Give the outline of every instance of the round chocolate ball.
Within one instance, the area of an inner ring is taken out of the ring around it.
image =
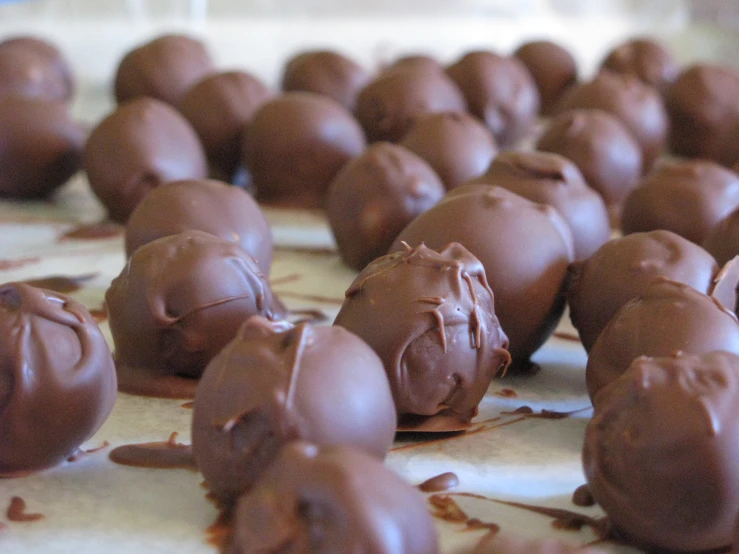
[[[345,163],[362,152],[366,145],[361,127],[348,111],[332,99],[312,93],[302,92],[292,92],[277,97],[267,102],[257,111],[244,136],[243,149],[245,166],[250,171],[259,200],[268,203],[310,208],[322,207],[327,187]]]
[[[594,416],[587,426],[583,454],[583,464],[589,487],[598,504],[605,510],[616,532],[626,537],[629,542],[653,551],[687,552],[724,550],[732,543],[739,496],[739,415],[735,407],[739,401],[739,356],[726,352],[712,352],[697,356],[685,354],[655,358],[641,357],[634,360],[624,374],[596,395]]]
[[[423,54],[408,54],[397,59],[384,69],[385,72],[397,70],[416,69],[437,70],[444,71],[444,68],[440,62],[435,58],[431,56]]]
[[[482,262],[491,288],[495,294],[495,312],[510,342],[513,369],[524,369],[530,366],[529,358],[546,340],[556,327],[565,305],[564,289],[568,266],[573,256],[571,232],[562,217],[550,206],[534,203],[500,187],[480,184],[461,186],[451,192],[435,206],[412,221],[401,233],[391,247],[391,251],[404,250],[403,242],[415,247],[424,242],[429,248],[438,249],[452,242],[459,242]]]
[[[173,34],[159,36],[151,41],[137,47],[127,53],[120,62],[116,72],[114,85],[116,101],[120,103],[142,96],[152,97],[172,105],[177,105],[185,93],[196,83],[215,70],[213,62],[203,43],[189,36]]]
[[[214,180],[186,180],[167,183],[151,191],[133,211],[126,225],[125,242],[126,253],[129,257],[141,246],[159,238],[176,234],[189,230],[200,230],[238,244],[252,256],[263,273],[268,276],[272,260],[273,248],[270,226],[258,205],[245,190]]]
[[[498,144],[503,148],[511,147],[526,134],[535,122],[540,106],[540,99],[536,84],[526,67],[518,58],[500,56],[488,51],[478,51],[465,54],[461,59],[447,69],[447,73],[456,83],[462,91],[469,107],[469,112],[483,121],[493,134]]]
[[[384,254],[400,232],[417,216],[435,205],[444,196],[444,186],[434,171],[425,161],[401,146],[385,142],[379,142],[368,147],[363,153],[346,164],[330,185],[326,197],[325,211],[343,261],[351,268],[361,270],[374,259]]]
[[[242,324],[235,338],[209,363],[197,389],[194,406],[192,432],[193,454],[209,488],[220,500],[228,503],[250,489],[275,459],[284,444],[298,440],[306,440],[321,445],[346,445],[355,447],[376,458],[381,463],[392,444],[396,425],[396,414],[389,385],[381,361],[372,349],[359,338],[342,328],[271,322],[261,317],[252,317]]]
[[[535,82],[539,92],[541,101],[541,112],[545,115],[550,115],[554,112],[557,105],[566,90],[577,82],[577,67],[575,59],[570,52],[558,44],[547,40],[540,40],[524,43],[512,54],[523,63],[529,71]]]
[[[295,552],[337,553],[344,552],[370,552],[374,554],[430,554],[439,552],[437,533],[424,497],[395,473],[380,462],[360,451],[346,446],[319,447],[303,442],[295,442],[286,446],[251,491],[240,498],[235,511],[232,552],[242,554],[277,552],[288,548]]]
[[[568,292],[571,321],[578,331],[585,350],[590,351],[598,336],[621,307],[643,293],[654,277],[662,276],[690,286],[708,295],[718,270],[716,262],[710,254],[697,245],[670,231],[659,230],[645,233],[636,233],[607,242],[586,261],[573,264]]]
[[[622,213],[622,229],[624,234],[661,229],[670,230],[698,244],[702,243],[709,231],[739,206],[739,175],[712,162],[699,160],[665,162],[644,178],[626,199]]]
[[[54,101],[69,101],[74,94],[74,82],[71,69],[61,53],[53,44],[32,36],[18,36],[0,42],[0,97],[11,94],[16,94]]]
[[[116,375],[112,357],[103,334],[86,308],[67,296],[21,283],[10,283],[0,286],[0,352],[3,360],[0,366],[0,476],[5,477],[21,475],[56,465],[72,455],[78,447],[98,430],[110,414],[116,399]]]
[[[602,62],[601,67],[614,72],[632,75],[636,77],[646,84],[652,86],[663,93],[669,85],[676,80],[679,72],[678,64],[670,52],[661,44],[653,39],[645,38],[633,38],[617,46],[610,51]]]
[[[107,208],[111,219],[124,223],[138,204],[151,190],[166,182],[185,179],[204,179],[207,174],[207,162],[203,149],[195,132],[186,120],[173,107],[152,98],[138,98],[122,105],[100,122],[92,132],[85,147],[83,162],[92,190]]]
[[[38,198],[46,196],[69,180],[80,168],[86,133],[84,129],[72,119],[65,103],[19,96],[0,97],[0,197],[19,198]]]
[[[707,251],[716,258],[717,263],[722,266],[739,254],[739,208],[737,208],[710,231],[706,236],[702,244]]]
[[[428,162],[442,180],[448,191],[484,173],[497,153],[498,149],[494,138],[490,132],[480,121],[465,113],[459,112],[443,112],[419,117],[409,129],[400,144]]]

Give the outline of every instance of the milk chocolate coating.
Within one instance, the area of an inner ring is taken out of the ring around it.
[[[603,61],[601,67],[616,72],[635,76],[646,84],[652,86],[663,93],[669,85],[676,80],[679,70],[677,63],[671,53],[662,45],[654,40],[646,38],[633,38],[617,46],[609,52]]]
[[[357,98],[356,117],[364,129],[369,142],[382,141],[399,142],[417,118],[423,114],[450,111],[467,112],[467,106],[462,93],[444,71],[428,65],[410,63],[386,70],[361,90]]]
[[[92,132],[85,147],[83,162],[92,190],[107,208],[111,219],[124,223],[137,205],[152,189],[168,181],[187,179],[204,179],[207,174],[207,162],[203,149],[195,132],[186,120],[175,110],[163,102],[150,98],[138,98],[122,105],[100,122]]]
[[[444,68],[440,62],[435,58],[431,56],[423,54],[408,54],[397,59],[391,64],[384,69],[384,71],[404,70],[409,69],[444,70]]]
[[[195,84],[214,71],[214,65],[203,43],[193,38],[183,35],[172,34],[161,36],[130,51],[123,57],[117,69],[114,86],[116,101],[120,103],[142,96],[152,97],[172,105],[177,105],[185,93]]]
[[[86,135],[85,130],[71,118],[66,104],[19,96],[0,97],[0,197],[23,198],[37,198],[46,196],[66,182],[79,168]]]
[[[106,293],[106,302],[119,372],[126,370],[145,370],[154,376],[172,376],[200,377],[207,363],[235,336],[241,322],[255,314],[273,317],[273,297],[266,279],[251,256],[238,245],[201,231],[190,230],[177,235],[160,238],[137,249]]]
[[[723,265],[739,254],[739,208],[738,208],[724,219],[707,234],[702,244],[707,251],[716,258],[719,265]]]
[[[10,476],[48,468],[65,460],[105,422],[116,400],[116,375],[112,357],[103,335],[87,309],[69,297],[21,283],[8,283],[0,287],[0,410],[0,476]]]
[[[198,135],[202,143],[210,164],[214,169],[224,174],[230,180],[242,162],[242,140],[246,125],[250,122],[257,109],[272,96],[271,92],[260,80],[248,73],[241,71],[230,71],[209,76],[197,83],[185,93],[179,104],[179,110],[190,123]]]
[[[671,357],[651,358],[641,357],[634,360],[624,375],[600,392],[595,399],[595,414],[587,426],[583,454],[583,465],[591,492],[609,516],[611,523],[633,543],[654,551],[707,551],[729,546],[733,539],[739,492],[739,416],[735,407],[739,401],[739,356],[726,352],[712,352],[698,356],[682,354]]]
[[[580,170],[587,184],[598,192],[603,198],[608,206],[620,207],[628,193],[635,187],[641,176],[643,163],[641,148],[629,131],[618,118],[606,111],[584,109],[565,112],[554,118],[536,144],[537,149],[558,154],[570,159]]]
[[[512,54],[525,65],[533,78],[539,91],[541,102],[541,112],[545,115],[551,115],[566,90],[577,82],[577,67],[576,62],[571,53],[560,45],[547,40],[541,40],[524,43]]]
[[[573,87],[563,98],[558,111],[560,113],[574,109],[599,109],[613,114],[626,126],[642,149],[644,169],[648,169],[665,148],[668,136],[669,122],[665,107],[658,91],[631,75],[602,70],[592,81]]]
[[[575,260],[585,260],[610,238],[610,229],[609,216],[604,202],[594,190],[588,187],[576,165],[567,159],[556,154],[541,152],[517,152],[512,151],[502,153],[495,159],[481,180],[484,182],[505,188],[533,202],[550,205],[558,210],[571,229],[574,243]]]
[[[69,101],[74,93],[74,82],[71,69],[61,53],[54,45],[41,39],[29,36],[18,36],[0,42],[0,97],[10,94],[16,94],[54,101]]]
[[[688,285],[705,294],[709,293],[718,268],[716,262],[709,253],[693,243],[669,231],[659,230],[645,233],[636,233],[607,242],[586,261],[573,264],[571,268],[572,277],[568,289],[568,299],[571,321],[578,331],[585,350],[590,351],[597,337],[621,307],[644,292],[654,277],[661,276]]]
[[[244,136],[243,149],[245,165],[252,175],[258,198],[263,202],[310,208],[321,207],[326,190],[333,179],[344,164],[364,150],[366,143],[361,127],[348,111],[332,99],[316,94],[304,92],[292,92],[280,96],[264,104],[256,113]]]
[[[342,105],[349,111],[354,111],[359,92],[370,80],[370,75],[365,69],[349,58],[337,52],[323,50],[304,52],[293,57],[286,64],[282,77],[282,90],[287,91],[300,91],[311,92],[328,96]]]
[[[487,169],[498,151],[495,140],[490,132],[480,121],[465,113],[459,112],[443,112],[419,117],[413,124],[401,142],[402,145],[428,162],[442,180],[448,191],[483,174]]]
[[[488,51],[478,51],[465,54],[461,59],[447,69],[447,73],[457,84],[462,91],[467,102],[470,113],[482,120],[493,134],[498,144],[503,148],[511,147],[528,131],[535,121],[540,107],[539,93],[535,82],[523,63],[516,57],[503,57]]]
[[[350,445],[381,461],[391,446],[395,435],[396,414],[389,385],[381,361],[368,345],[356,336],[341,328],[312,326],[306,323],[294,326],[286,322],[274,323],[260,317],[253,317],[243,323],[236,336],[208,366],[197,388],[194,406],[192,432],[193,454],[210,490],[223,502],[230,502],[249,489],[272,463],[283,445],[294,440],[306,440],[321,445]]]
[[[508,536],[497,536],[488,540],[486,536],[474,550],[472,554],[606,554],[603,550],[595,548],[572,546],[553,538],[537,540],[507,535]]]
[[[669,162],[661,165],[643,179],[626,199],[622,213],[622,229],[624,234],[659,229],[670,230],[698,244],[702,243],[709,231],[739,206],[739,175],[712,162],[697,160]]]
[[[592,400],[600,390],[623,374],[634,359],[640,356],[671,356],[679,352],[699,355],[717,350],[739,353],[739,323],[735,314],[722,307],[717,301],[687,285],[662,277],[655,277],[640,296],[628,302],[618,311],[593,344],[586,367],[586,381],[589,394]]]
[[[374,259],[386,253],[390,245],[410,221],[436,204],[444,196],[444,186],[434,171],[425,161],[401,146],[385,142],[379,142],[368,147],[364,153],[347,163],[332,182],[326,196],[325,210],[342,259],[351,268],[361,270]]]
[[[131,214],[126,226],[125,240],[126,254],[130,257],[136,249],[156,239],[193,229],[203,231],[239,245],[254,258],[263,274],[269,275],[273,251],[272,235],[267,220],[256,202],[243,190],[215,180],[186,180],[171,182],[156,188],[149,193]]]
[[[289,552],[295,554],[331,554],[364,552],[375,554],[435,554],[439,552],[437,533],[423,496],[380,462],[360,451],[345,446],[319,447],[303,442],[295,442],[287,445],[251,491],[240,498],[235,513],[233,538],[228,554],[255,554],[269,552]]]

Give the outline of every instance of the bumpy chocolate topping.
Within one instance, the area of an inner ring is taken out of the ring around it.
[[[712,162],[696,160],[665,162],[644,178],[626,199],[622,213],[622,231],[626,234],[657,229],[670,230],[698,244],[704,240],[709,231],[739,206],[739,175]]]
[[[73,121],[64,103],[17,96],[0,97],[0,196],[19,198],[33,198],[46,196],[67,181],[79,168],[86,135],[85,130]]]
[[[494,160],[485,174],[480,178],[482,182],[502,187],[534,202],[550,205],[558,210],[571,229],[574,243],[575,260],[585,260],[610,238],[609,216],[604,201],[594,190],[588,187],[576,165],[560,155],[543,152],[517,152],[511,151],[502,153]]]
[[[422,245],[386,255],[369,264],[357,277],[346,292],[346,298],[334,323],[355,333],[369,344],[381,358],[388,376],[399,416],[410,415],[435,416],[437,421],[451,421],[450,426],[469,424],[493,377],[511,361],[507,350],[508,340],[495,315],[493,292],[488,285],[483,264],[460,244],[452,243],[437,252]],[[419,425],[425,430],[449,430],[445,425],[422,420]]]
[[[662,45],[654,40],[646,38],[633,38],[617,46],[609,52],[603,61],[601,67],[615,72],[633,75],[645,83],[663,92],[678,77],[679,69],[676,61],[670,52]]]
[[[258,108],[273,95],[264,84],[251,74],[241,71],[231,71],[210,76],[197,83],[184,94],[178,106],[179,110],[190,123],[200,138],[211,166],[222,173],[230,179],[236,172],[242,160],[242,139],[245,128]]]
[[[163,35],[128,52],[121,61],[116,72],[114,88],[117,102],[121,103],[140,96],[152,97],[176,106],[187,90],[214,70],[214,65],[203,43],[189,36],[174,35]]]
[[[583,458],[584,469],[592,494],[607,513],[612,524],[632,542],[651,550],[690,552],[712,550],[729,546],[733,540],[736,508],[739,503],[739,416],[735,407],[739,401],[739,356],[725,352],[712,352],[700,356],[686,355],[658,358],[641,357],[634,360],[624,375],[595,396],[595,413],[586,430]]]
[[[498,151],[495,140],[490,132],[480,121],[465,113],[459,112],[442,112],[418,117],[402,140],[401,145],[418,155],[429,163],[442,180],[449,191],[465,182],[480,176],[486,171]]]
[[[327,188],[340,169],[347,161],[361,153],[366,145],[361,127],[348,111],[332,99],[312,93],[302,92],[292,92],[280,96],[264,104],[256,113],[244,136],[243,150],[245,165],[252,175],[258,198],[264,202],[306,207],[320,207]]]
[[[562,217],[552,207],[533,203],[503,188],[482,184],[461,186],[450,193],[438,204],[411,222],[391,246],[391,251],[404,249],[401,240],[414,247],[424,242],[430,248],[440,248],[451,242],[459,242],[482,262],[491,288],[495,293],[495,312],[509,340],[513,367],[526,367],[532,354],[544,343],[556,326],[565,305],[564,288],[568,264],[572,261],[573,253],[571,232]]]
[[[713,299],[687,285],[657,276],[640,296],[628,302],[615,315],[596,340],[590,352],[586,368],[586,381],[590,397],[594,398],[597,392],[623,374],[634,359],[640,356],[671,356],[679,352],[699,355],[716,350],[724,350],[739,354],[739,323],[735,314],[725,309]]]
[[[285,447],[276,460],[251,491],[239,499],[234,519],[234,534],[229,554],[252,554],[283,551],[298,554],[312,554],[370,552],[374,554],[436,554],[439,550],[437,534],[422,495],[380,462],[360,451],[345,446],[319,447],[302,442],[295,442]]]
[[[572,54],[560,45],[547,40],[541,40],[524,43],[514,52],[514,56],[520,60],[527,67],[537,86],[541,100],[541,110],[544,115],[552,114],[565,91],[577,81],[577,66]]]
[[[112,283],[106,294],[110,326],[115,346],[115,355],[122,391],[126,385],[125,379],[132,374],[144,372],[153,378],[173,375],[199,378],[207,363],[235,336],[240,324],[253,314],[273,316],[273,297],[266,279],[251,256],[238,245],[201,231],[190,230],[177,235],[160,238],[136,250],[119,276]]]
[[[572,321],[586,350],[590,351],[597,337],[621,307],[644,292],[654,277],[661,276],[688,285],[705,294],[709,292],[718,269],[716,262],[709,253],[693,243],[669,231],[659,230],[646,233],[635,233],[606,243],[586,261],[574,264],[571,268],[572,276],[568,290],[568,299]]]
[[[703,246],[709,253],[715,257],[719,265],[723,265],[739,254],[739,208],[738,208],[725,218],[708,233],[703,242]]]
[[[344,444],[356,447],[382,461],[392,444],[396,425],[396,414],[389,385],[380,359],[360,338],[339,327],[314,327],[306,323],[294,326],[286,322],[274,323],[260,317],[253,317],[243,323],[236,336],[208,366],[198,386],[194,405],[192,435],[193,453],[209,488],[219,499],[229,502],[248,490],[273,461],[282,446],[290,441],[305,440],[322,445]]]
[[[10,476],[43,469],[59,463],[71,455],[79,445],[92,436],[109,416],[116,398],[116,376],[112,357],[103,335],[91,315],[81,304],[66,296],[20,283],[11,283],[0,286],[0,408],[0,476]]]
[[[435,205],[444,196],[444,186],[434,171],[425,161],[401,146],[380,142],[372,145],[362,154],[345,165],[329,187],[326,197],[326,213],[342,259],[349,267],[360,270],[377,257],[382,256],[405,226],[417,216]]]
[[[498,144],[503,148],[510,147],[527,132],[536,119],[540,105],[539,93],[535,82],[523,63],[516,57],[503,57],[487,51],[469,52],[448,68],[447,72],[463,92],[471,113],[483,121],[493,134]]]
[[[596,548],[572,546],[554,538],[538,540],[506,535],[507,536],[486,537],[478,544],[472,554],[605,554],[605,552]]]
[[[204,152],[197,135],[187,121],[176,111],[166,104],[152,98],[138,98],[122,105],[99,123],[88,139],[84,154],[84,165],[93,191],[107,208],[111,219],[120,222],[125,222],[135,207],[150,190],[168,181],[184,179],[201,179],[207,176],[207,164]]]
[[[9,94],[17,94],[55,101],[69,101],[74,93],[74,82],[71,69],[59,50],[52,44],[38,38],[29,36],[18,36],[0,42],[0,97]]]

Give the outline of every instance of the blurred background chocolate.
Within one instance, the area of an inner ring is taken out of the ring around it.
[[[739,207],[716,225],[706,236],[702,244],[705,249],[715,257],[719,265],[723,265],[739,254]]]
[[[540,97],[542,115],[552,115],[565,91],[577,82],[577,64],[571,53],[562,46],[549,40],[537,40],[525,43],[518,47],[513,55],[524,64],[535,81]]]
[[[55,101],[70,101],[74,93],[75,85],[70,66],[58,48],[49,42],[32,36],[16,36],[0,42],[0,97],[10,94],[14,94]]]
[[[573,546],[555,538],[539,539],[539,540],[502,534],[488,533],[473,550],[472,554],[606,554],[603,550],[594,547],[582,546]]]
[[[667,50],[665,46],[653,39],[647,38],[632,38],[613,48],[606,56],[601,65],[602,68],[619,73],[629,74],[638,78],[646,84],[651,86],[664,93],[667,89],[676,79],[679,73],[679,66],[671,53]]]

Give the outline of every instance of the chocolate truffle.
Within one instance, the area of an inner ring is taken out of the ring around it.
[[[192,432],[193,454],[209,488],[221,501],[230,502],[249,489],[273,461],[284,444],[297,440],[306,440],[321,445],[352,445],[377,458],[379,465],[394,441],[396,414],[389,385],[381,361],[372,349],[359,338],[342,328],[312,326],[304,322],[295,326],[285,322],[274,323],[260,317],[252,317],[241,325],[235,338],[209,364],[198,386],[194,406]]]
[[[703,246],[709,253],[715,257],[719,265],[723,265],[739,254],[739,207],[712,229],[706,236],[703,242]]]
[[[352,60],[341,54],[331,51],[309,51],[297,55],[287,61],[282,78],[282,90],[287,91],[300,91],[311,92],[328,96],[342,105],[349,111],[354,111],[358,92],[370,81],[370,75],[366,70]]]
[[[0,196],[15,198],[37,198],[46,196],[63,184],[79,169],[86,135],[85,130],[71,119],[66,104],[19,96],[8,96],[0,98]]]
[[[614,72],[632,75],[663,93],[671,83],[677,78],[679,71],[678,65],[671,53],[662,45],[654,40],[646,38],[633,38],[617,46],[609,52],[603,61],[601,67]]]
[[[507,535],[503,536],[489,534],[476,546],[472,554],[605,554],[605,552],[596,548],[572,546],[553,538],[538,540]]]
[[[203,231],[238,244],[252,256],[263,273],[268,276],[272,259],[273,247],[270,227],[258,204],[243,190],[215,180],[185,180],[167,183],[152,190],[134,210],[126,225],[125,244],[127,256],[131,256],[136,249],[156,239],[193,229]]]
[[[624,204],[621,221],[624,234],[659,229],[670,230],[698,244],[702,243],[709,231],[739,206],[739,175],[712,162],[699,160],[666,162],[647,175],[629,195]]]
[[[74,453],[78,446],[92,436],[108,417],[116,400],[116,376],[112,357],[103,335],[87,309],[69,297],[21,283],[10,283],[0,286],[0,455],[0,476],[7,477],[44,469],[60,463]]]
[[[524,43],[514,52],[514,56],[525,65],[533,78],[539,91],[541,102],[541,112],[545,115],[551,115],[565,91],[577,81],[577,65],[571,53],[558,44],[547,40],[541,40]]]
[[[484,173],[497,153],[498,149],[494,138],[488,129],[478,120],[465,113],[459,112],[443,112],[418,117],[402,140],[401,145],[418,155],[429,163],[442,180],[446,188],[450,190]]]
[[[630,301],[619,310],[600,334],[591,349],[586,368],[586,381],[589,394],[592,400],[600,390],[623,374],[634,359],[640,356],[671,356],[679,352],[698,355],[717,350],[739,353],[739,323],[735,314],[723,308],[717,301],[687,285],[662,277],[655,277],[640,296]]]
[[[635,359],[625,373],[595,397],[595,413],[586,430],[583,457],[584,470],[593,496],[606,512],[612,525],[632,543],[653,551],[690,552],[724,549],[732,543],[739,496],[739,416],[736,407],[739,402],[739,356],[726,352],[713,352],[698,356],[681,354],[670,357]]]
[[[447,111],[467,111],[467,106],[461,91],[443,70],[422,64],[411,63],[386,70],[361,90],[357,98],[356,116],[364,129],[369,142],[382,141],[399,142],[416,119],[423,114]]]
[[[123,104],[99,123],[92,132],[85,147],[83,162],[92,190],[107,208],[111,219],[123,223],[141,200],[154,188],[168,181],[187,179],[201,179],[207,176],[207,163],[203,149],[195,132],[186,120],[175,110],[166,104],[152,98],[139,98]]]
[[[201,231],[192,230],[154,240],[136,250],[118,277],[114,280],[105,295],[121,390],[151,396],[189,397],[193,394],[196,383],[193,378],[199,378],[209,361],[234,337],[241,323],[254,314],[274,317],[274,300],[266,279],[251,256],[238,245]]]
[[[669,231],[658,230],[645,233],[635,233],[606,243],[586,261],[573,264],[568,292],[571,321],[578,331],[585,350],[590,351],[597,337],[620,308],[643,293],[654,277],[662,276],[690,286],[707,295],[719,268],[710,254],[695,244]]]
[[[71,69],[59,50],[49,42],[30,36],[19,36],[5,40],[0,43],[0,97],[10,94],[16,94],[54,101],[69,101],[74,93],[74,82]]]
[[[517,152],[512,151],[499,154],[480,181],[500,186],[534,202],[550,205],[557,209],[569,226],[573,236],[575,260],[586,259],[610,238],[609,216],[604,202],[594,190],[588,187],[577,167],[569,160],[556,154],[541,152]]]
[[[438,70],[443,71],[444,69],[441,63],[435,58],[431,56],[423,54],[408,54],[397,59],[391,64],[384,69],[384,72],[398,70],[415,69]]]
[[[368,147],[365,152],[345,165],[333,181],[327,192],[325,210],[342,259],[351,268],[361,270],[374,259],[384,254],[400,232],[417,216],[435,205],[444,196],[444,186],[434,171],[425,161],[401,146],[385,142],[379,142]]]
[[[121,61],[117,69],[114,86],[116,99],[118,103],[142,96],[152,97],[172,105],[177,105],[187,90],[214,70],[214,65],[203,43],[188,36],[172,34],[163,35],[128,52]]]
[[[460,244],[452,243],[437,252],[422,245],[386,255],[370,263],[357,277],[346,292],[346,297],[334,323],[355,333],[369,344],[381,358],[388,376],[398,414],[402,418],[407,415],[430,416],[419,421],[418,429],[449,431],[469,424],[493,377],[509,365],[508,340],[495,315],[493,292],[488,285],[482,263]]]
[[[310,554],[337,553],[407,554],[436,554],[439,550],[437,533],[423,496],[380,462],[360,451],[345,446],[319,447],[303,442],[288,444],[251,491],[240,498],[234,516],[234,531],[230,554],[255,554],[269,552],[290,552]]]
[[[401,233],[391,247],[391,251],[404,249],[402,241],[414,247],[424,242],[429,248],[438,249],[451,242],[459,242],[482,262],[491,288],[495,294],[495,312],[510,342],[509,348],[513,368],[522,369],[529,367],[529,358],[548,338],[558,323],[565,305],[564,289],[568,264],[572,261],[573,251],[571,232],[563,219],[553,207],[531,202],[503,188],[482,184],[461,186],[451,192],[438,204],[411,222]]]
[[[657,90],[631,75],[602,70],[592,81],[573,87],[563,98],[558,111],[560,113],[574,109],[599,109],[613,114],[626,126],[642,149],[644,169],[648,169],[665,148],[669,127],[669,122],[662,99]]]
[[[322,207],[325,192],[332,180],[347,161],[361,153],[366,145],[361,127],[348,111],[332,99],[312,93],[302,92],[291,92],[278,97],[264,104],[256,113],[244,136],[243,149],[245,165],[252,175],[258,198],[266,202],[308,208]]]
[[[511,147],[526,134],[534,123],[540,107],[540,99],[536,84],[523,63],[516,57],[503,57],[487,51],[469,52],[448,68],[447,72],[463,92],[469,108],[470,113],[483,121],[493,134],[498,144],[503,148]]]
[[[537,149],[558,154],[568,158],[578,166],[587,184],[600,194],[608,206],[620,212],[620,207],[628,193],[635,187],[641,176],[643,163],[641,148],[628,130],[618,118],[607,112],[599,110],[571,110],[554,118],[536,144]]]
[[[233,177],[242,162],[242,140],[246,125],[252,118],[257,109],[272,96],[271,91],[260,81],[248,73],[241,71],[230,71],[209,76],[196,84],[185,93],[179,104],[179,110],[190,123],[199,136],[211,166],[229,179]]]

